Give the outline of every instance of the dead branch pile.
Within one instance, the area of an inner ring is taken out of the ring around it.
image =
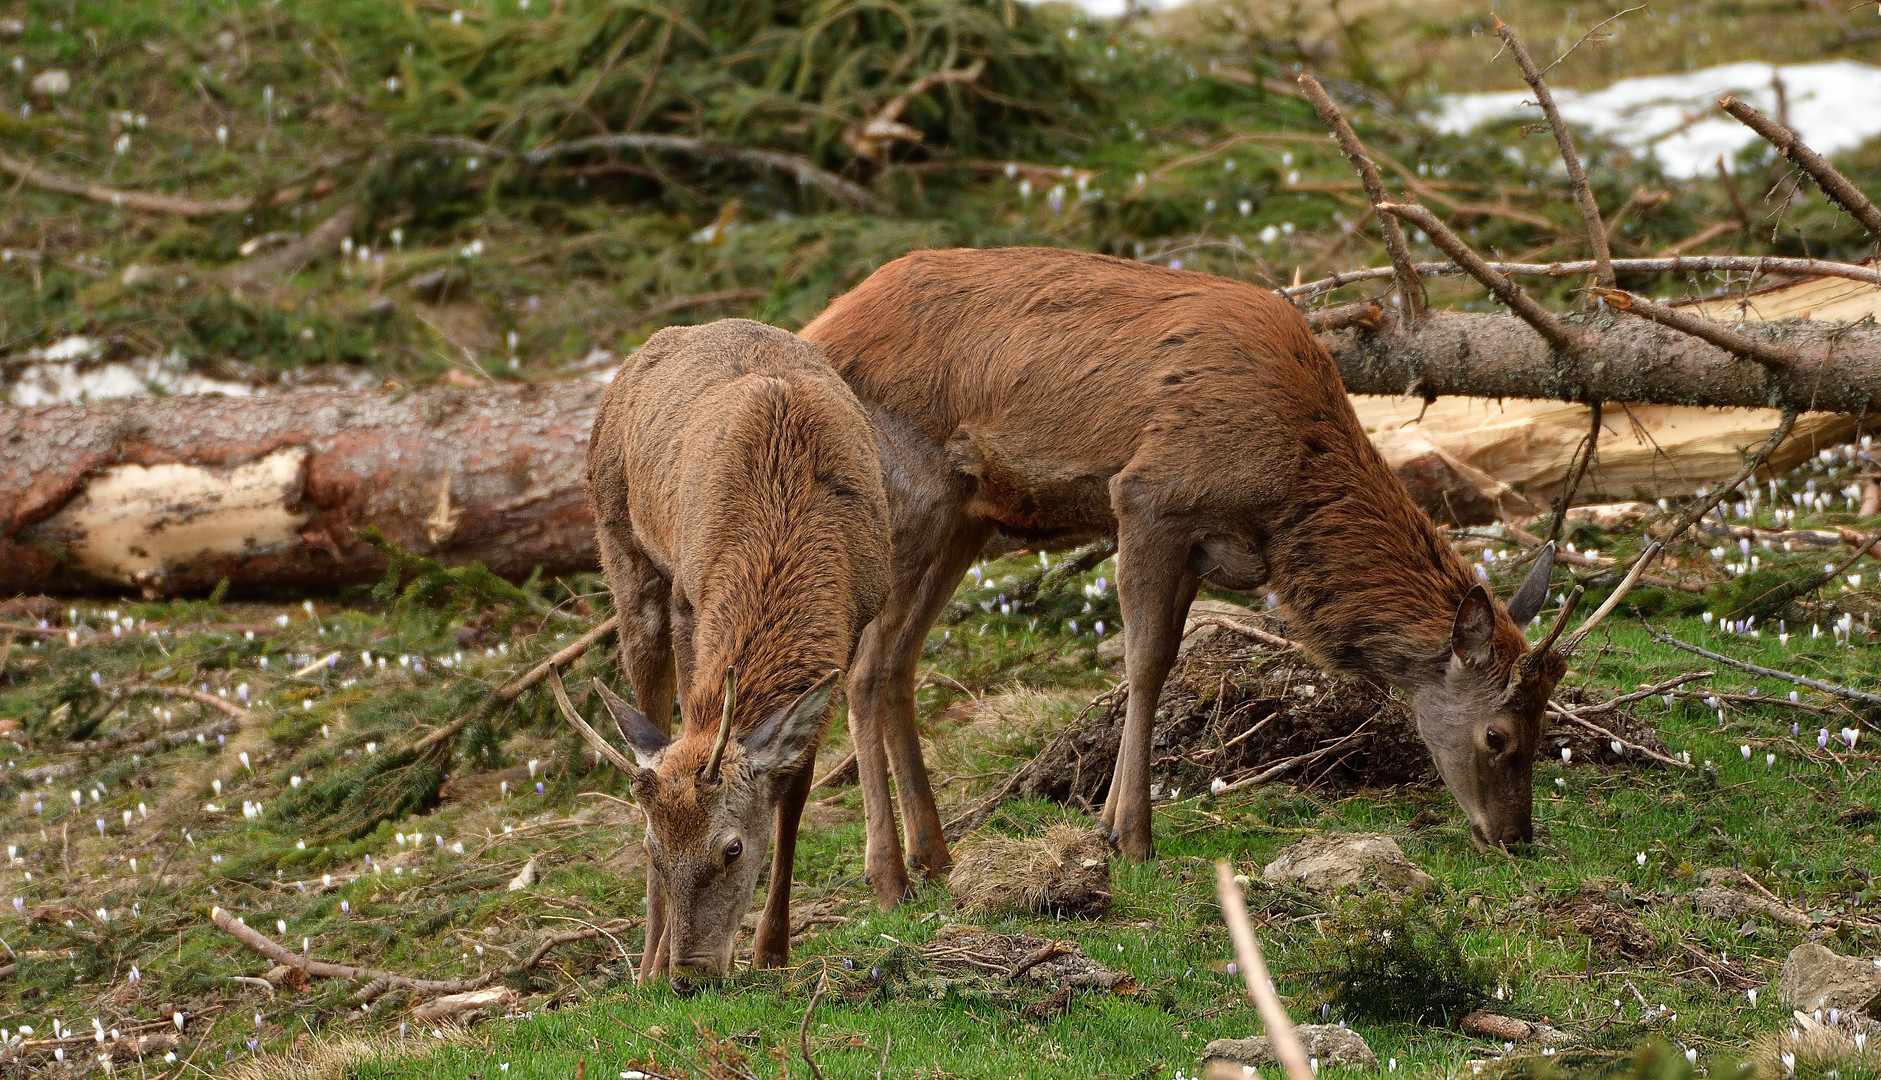
[[[1246,787],[1276,781],[1347,788],[1427,781],[1435,775],[1405,703],[1383,687],[1322,671],[1298,647],[1278,646],[1216,624],[1197,627],[1165,686],[1156,720],[1153,789],[1169,795]],[[1094,807],[1105,799],[1121,734],[1125,700],[1119,692],[1061,734],[957,827],[1007,797],[1042,798]],[[1598,717],[1598,726],[1559,712],[1540,753],[1556,758],[1565,747],[1575,762],[1614,764],[1673,761],[1652,725],[1625,707],[1631,702],[1578,704],[1582,697],[1571,687],[1556,695],[1568,709]],[[1284,641],[1284,623],[1262,615],[1257,629]]]

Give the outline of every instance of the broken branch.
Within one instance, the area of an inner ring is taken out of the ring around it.
[[[1871,235],[1881,242],[1881,211],[1845,176],[1824,158],[1806,145],[1793,130],[1764,116],[1748,104],[1733,96],[1727,96],[1719,102],[1720,108],[1750,128],[1778,149],[1780,153],[1808,173],[1829,200],[1856,218]]]
[[[1408,222],[1423,230],[1447,255],[1534,329],[1558,351],[1567,352],[1577,344],[1577,335],[1506,276],[1493,269],[1434,214],[1419,204],[1377,203],[1378,210]]]
[[[1245,899],[1235,878],[1232,866],[1226,859],[1216,862],[1218,898],[1249,998],[1257,1007],[1275,1053],[1284,1067],[1289,1080],[1315,1080],[1303,1047],[1275,990],[1247,912]]]
[[[207,200],[199,200],[129,191],[67,177],[0,153],[0,169],[37,188],[58,193],[78,196],[89,200],[139,212],[168,214],[196,218],[244,212],[253,206],[255,200],[249,196]]]
[[[1387,202],[1387,196],[1377,169],[1356,134],[1318,80],[1309,74],[1301,74],[1298,81],[1324,124],[1330,129],[1349,161],[1358,173],[1369,201],[1375,205]],[[1377,218],[1405,307],[1407,323],[1414,324],[1422,318],[1428,307],[1428,298],[1412,261],[1401,226],[1395,217],[1382,215]]]
[[[1840,685],[1754,664],[1727,656],[1678,639],[1646,623],[1647,632],[1657,641],[1747,673],[1780,680],[1870,706],[1881,706],[1881,696]]]
[[[1567,127],[1556,106],[1541,69],[1537,66],[1514,28],[1497,19],[1498,34],[1516,61],[1537,99],[1557,143],[1593,248],[1596,278],[1598,285],[1612,287],[1615,283],[1608,238],[1596,201]]]
[[[212,909],[210,919],[218,928],[274,962],[301,971],[311,977],[369,981],[359,996],[366,1000],[392,988],[407,989],[426,994],[454,994],[479,989],[499,979],[531,970],[553,949],[562,945],[633,929],[643,922],[638,918],[619,920],[604,927],[588,927],[551,936],[540,943],[526,960],[507,967],[490,969],[469,978],[443,980],[414,978],[390,971],[329,962],[297,954],[250,927],[244,921],[218,906]]]
[[[1596,287],[1592,291],[1614,308],[1692,336],[1779,372],[1792,367],[1798,359],[1794,351],[1770,341],[1751,338],[1728,329],[1721,323],[1654,302],[1617,288]]]

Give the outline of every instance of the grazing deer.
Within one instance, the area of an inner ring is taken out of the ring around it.
[[[837,678],[886,595],[889,551],[886,504],[874,433],[858,401],[812,345],[791,334],[744,319],[662,331],[621,366],[598,411],[588,458],[588,483],[604,569],[619,618],[620,656],[640,705],[638,711],[600,685],[604,703],[633,752],[633,762],[595,735],[558,694],[576,727],[629,775],[631,795],[646,816],[649,900],[643,977],[725,974],[775,826],[776,851],[753,952],[756,967],[783,965],[788,956],[791,877],[797,828]],[[676,692],[682,721],[677,737],[667,734]]]
[[[914,671],[931,622],[995,532],[1043,546],[1115,534],[1130,694],[1119,757],[1102,820],[1129,859],[1152,857],[1149,778],[1153,714],[1198,585],[1277,592],[1294,634],[1328,665],[1391,682],[1409,698],[1421,733],[1482,846],[1531,837],[1531,771],[1548,694],[1565,667],[1553,649],[1531,652],[1521,629],[1546,599],[1548,565],[1540,563],[1505,611],[1411,498],[1360,427],[1330,357],[1292,307],[1271,292],[1230,280],[1097,255],[1049,249],[919,251],[886,265],[803,328],[865,404],[882,443],[895,556],[883,613],[863,636],[850,677],[850,712],[868,815],[867,866],[882,904],[894,904],[907,888],[884,765],[893,767],[912,865],[934,874],[950,863],[920,753],[914,715]]]

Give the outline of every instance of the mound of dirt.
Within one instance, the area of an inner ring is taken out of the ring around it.
[[[1163,690],[1156,718],[1152,780],[1158,791],[1201,790],[1218,778],[1231,784],[1294,758],[1293,766],[1274,779],[1345,789],[1435,780],[1435,772],[1404,701],[1388,689],[1361,679],[1324,673],[1302,649],[1279,649],[1215,624],[1196,627]],[[1107,793],[1121,736],[1125,699],[1118,693],[1108,705],[1059,735],[1023,771],[1012,795],[1099,806]],[[1621,756],[1606,737],[1563,723],[1544,736],[1541,754],[1556,759],[1568,747],[1575,763],[1649,765],[1636,754]],[[1664,752],[1664,745],[1651,725],[1623,708],[1600,714],[1600,723],[1621,738]],[[1279,618],[1261,613],[1238,620],[1283,637],[1287,629]],[[1564,688],[1557,696],[1570,705],[1585,700],[1575,688]]]
[[[948,890],[960,910],[982,917],[1032,913],[1097,919],[1109,911],[1111,898],[1108,844],[1097,833],[1068,824],[1058,824],[1036,838],[1016,838],[991,833],[967,840],[956,850],[956,861],[948,880]]]
[[[967,924],[952,924],[942,929],[921,951],[930,962],[940,967],[966,966],[988,975],[1002,976],[1012,981],[1077,990],[1098,989],[1126,995],[1136,990],[1130,974],[1110,969],[1093,959],[1072,941],[1053,941],[1027,933],[995,934]]]
[[[1567,925],[1592,940],[1594,955],[1603,960],[1647,961],[1657,959],[1661,950],[1657,939],[1638,918],[1625,909],[1625,902],[1608,883],[1589,881],[1583,883],[1578,891],[1548,906],[1545,911],[1551,923]]]

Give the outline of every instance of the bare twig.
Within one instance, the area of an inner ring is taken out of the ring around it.
[[[1572,708],[1554,700],[1550,700],[1548,707],[1551,714],[1568,720],[1622,747],[1658,761],[1678,768],[1690,770],[1694,767],[1681,760],[1659,752],[1626,739],[1602,726],[1587,719]]]
[[[1754,256],[1705,255],[1611,260],[1615,272],[1666,274],[1748,273],[1804,277],[1810,276],[1837,277],[1881,286],[1881,269],[1827,260]],[[1394,277],[1395,269],[1388,266],[1349,271],[1276,291],[1288,299],[1309,299],[1351,284]],[[1591,259],[1556,263],[1528,263],[1486,262],[1491,269],[1512,277],[1572,278],[1596,271]],[[1468,272],[1454,262],[1427,262],[1414,265],[1420,276],[1460,276]]]
[[[1698,338],[1729,352],[1754,361],[1774,370],[1781,371],[1794,365],[1798,357],[1793,350],[1772,342],[1747,336],[1727,328],[1723,323],[1651,301],[1621,289],[1597,287],[1592,291],[1614,308]]]
[[[1539,74],[1545,75],[1563,62],[1607,25],[1627,15],[1646,9],[1649,5],[1642,5],[1622,10],[1594,25],[1578,40],[1545,68]]]
[[[1535,330],[1557,350],[1564,352],[1571,350],[1577,342],[1577,335],[1506,276],[1491,267],[1427,208],[1415,204],[1379,203],[1377,209],[1411,223],[1424,231],[1439,248]]]
[[[1778,149],[1780,153],[1808,173],[1828,199],[1854,217],[1872,236],[1881,242],[1881,212],[1859,188],[1824,158],[1806,145],[1795,132],[1782,124],[1771,120],[1735,96],[1727,96],[1719,102],[1719,107],[1750,128]]]
[[[75,195],[89,200],[139,212],[168,214],[196,218],[244,212],[254,206],[255,200],[250,195],[221,199],[199,200],[129,191],[67,177],[0,152],[0,169],[37,188],[63,194]]]
[[[1303,1047],[1276,993],[1246,910],[1246,903],[1229,861],[1219,859],[1216,864],[1218,898],[1250,1000],[1256,1005],[1268,1034],[1272,1049],[1285,1069],[1288,1080],[1315,1080]]]
[[[1708,670],[1684,673],[1684,674],[1590,706],[1575,706],[1575,714],[1581,718],[1615,710],[1623,705],[1661,695],[1691,682],[1712,677],[1715,673]]]
[[[538,965],[551,950],[562,945],[626,931],[642,924],[639,918],[620,920],[605,927],[589,927],[552,936],[539,943],[526,960],[507,967],[490,969],[470,978],[443,980],[414,978],[390,971],[328,962],[295,953],[250,927],[242,920],[218,906],[212,909],[210,919],[217,927],[274,962],[299,970],[311,977],[369,981],[361,996],[376,996],[386,989],[399,988],[429,994],[461,993],[479,989],[498,979],[530,970]]]
[[[977,59],[966,68],[941,70],[919,77],[892,98],[874,115],[851,126],[844,134],[844,142],[862,157],[879,158],[890,143],[900,141],[919,143],[922,137],[919,130],[900,122],[900,117],[914,98],[938,87],[950,84],[969,84],[976,81],[985,70],[985,59]]]
[[[1765,443],[1730,480],[1719,486],[1711,495],[1687,508],[1666,536],[1652,541],[1632,566],[1620,584],[1588,619],[1562,642],[1561,648],[1564,653],[1571,653],[1599,622],[1614,610],[1639,579],[1647,565],[1697,521],[1707,514],[1763,464],[1793,429],[1798,413],[1795,408],[1785,408],[1782,414],[1782,420]]]
[[[1596,201],[1568,129],[1560,114],[1544,78],[1544,72],[1537,66],[1514,28],[1496,18],[1498,34],[1516,61],[1536,97],[1558,145],[1586,227],[1594,255],[1596,282],[1609,288],[1615,284],[1608,238]]]
[[[255,713],[234,703],[192,687],[176,687],[153,684],[142,684],[131,688],[132,693],[153,693],[168,697],[192,700],[219,710],[240,723],[247,724],[258,723],[261,718]]]
[[[1680,640],[1646,623],[1646,628],[1655,640],[1747,673],[1781,680],[1870,706],[1881,706],[1881,695],[1867,692],[1775,669],[1767,668],[1720,654]]]
[[[257,285],[265,281],[290,275],[305,264],[330,250],[338,247],[343,239],[352,233],[360,218],[360,209],[348,203],[307,233],[265,255],[251,259],[228,272],[227,281],[236,287]]]
[[[1015,980],[1028,971],[1063,954],[1066,950],[1062,942],[1054,940],[1040,947],[1017,962],[1006,974],[1007,981]]]
[[[618,626],[618,616],[613,616],[601,623],[569,645],[553,654],[520,677],[496,691],[489,700],[496,705],[508,705],[548,675],[583,654],[599,640]],[[419,752],[453,737],[476,718],[483,710],[473,711],[429,733],[412,744],[410,751]]]
[[[682,136],[646,133],[623,133],[597,136],[549,144],[520,155],[528,165],[539,166],[557,158],[587,153],[633,150],[682,154],[704,160],[728,161],[792,176],[803,184],[819,187],[840,201],[865,212],[883,215],[892,214],[892,209],[866,188],[815,165],[810,159],[789,153]],[[496,158],[512,156],[508,149],[464,137],[434,137],[427,142],[441,149],[480,154]]]
[[[1301,74],[1298,81],[1322,122],[1329,128],[1349,161],[1358,173],[1368,198],[1374,205],[1386,202],[1387,196],[1379,173],[1356,134],[1318,80],[1309,74]],[[1422,318],[1428,307],[1428,299],[1423,284],[1416,271],[1401,227],[1395,217],[1379,214],[1378,219],[1388,255],[1395,272],[1408,323],[1413,325]]]
[[[1552,542],[1559,540],[1566,513],[1596,453],[1603,420],[1603,402],[1596,400],[1589,405],[1591,423],[1589,433],[1578,446],[1569,464],[1567,481],[1553,508],[1546,540]],[[1609,266],[1606,273],[1612,274]]]
[[[828,987],[828,973],[826,969],[819,977],[817,986],[807,1007],[800,1026],[799,1035],[800,1052],[814,1080],[823,1080],[823,1076],[811,1053],[808,1037],[808,1027],[817,1007]]]
[[[1300,648],[1299,644],[1282,636],[1244,622],[1223,616],[1210,615],[1197,617],[1192,620],[1195,627],[1215,626],[1252,639],[1277,650],[1288,650]]]
[[[1371,734],[1364,725],[1333,742],[1312,751],[1286,758],[1253,775],[1231,782],[1213,790],[1216,795],[1223,794],[1267,783],[1290,771],[1313,763],[1329,755],[1351,742]]]

